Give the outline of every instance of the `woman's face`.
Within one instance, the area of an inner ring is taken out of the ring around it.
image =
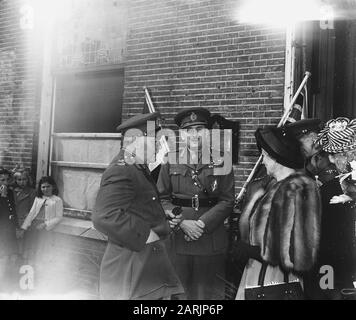
[[[26,187],[28,183],[28,179],[26,175],[22,174],[19,174],[18,176],[17,174],[15,180],[17,185],[21,188],[22,188]]]
[[[277,163],[275,159],[271,158],[267,152],[263,149],[262,150],[262,154],[263,158],[262,163],[265,165],[266,169],[268,175],[273,176],[274,176],[275,171],[277,166],[276,165]]]
[[[41,190],[44,196],[45,196],[49,197],[53,195],[53,186],[50,184],[46,182],[41,184]]]
[[[317,138],[317,134],[313,132],[311,132],[311,133],[303,135],[298,139],[301,145],[301,151],[304,158],[305,159],[306,159],[312,156],[320,150],[320,146],[315,144],[315,139]]]

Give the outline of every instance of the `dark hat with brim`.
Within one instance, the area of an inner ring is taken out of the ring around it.
[[[137,129],[141,130],[144,135],[146,135],[152,132],[148,132],[152,128],[153,130],[151,131],[155,132],[160,129],[161,129],[159,121],[160,119],[160,113],[158,112],[153,112],[155,113],[141,114],[132,117],[124,122],[116,128],[117,131],[122,133],[123,135],[127,130],[132,129]],[[155,123],[153,127],[149,126],[148,125],[147,121],[151,121]]]
[[[182,111],[177,114],[174,119],[175,123],[181,128],[183,129],[194,125],[201,125],[208,126],[210,116],[210,112],[206,109],[201,107],[196,107],[194,108],[190,108]]]
[[[321,129],[320,127],[321,121],[322,120],[316,119],[303,119],[287,125],[284,127],[287,132],[297,138],[299,138],[311,132],[319,133]]]
[[[272,128],[258,129],[255,134],[257,145],[260,150],[263,149],[274,159],[283,166],[294,169],[300,169],[304,167],[304,161],[300,151],[299,145],[297,141],[290,135],[281,128],[273,127]]]

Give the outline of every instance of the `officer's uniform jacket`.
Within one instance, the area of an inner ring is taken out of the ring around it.
[[[94,227],[108,237],[108,244],[101,264],[100,285],[101,297],[105,299],[154,299],[181,292],[181,288],[163,244],[161,240],[148,244],[146,242],[149,236],[150,230],[160,225],[167,226],[158,236],[162,237],[170,231],[166,221],[166,216],[160,202],[155,184],[150,175],[145,165],[127,164],[124,157],[124,150],[121,150],[103,174],[92,217]]]
[[[199,206],[198,210],[192,207],[183,206],[183,218],[189,220],[201,220],[205,223],[204,234],[197,240],[188,242],[184,238],[184,232],[181,230],[176,231],[174,235],[175,252],[179,254],[198,255],[209,255],[225,253],[227,248],[228,242],[227,232],[224,225],[224,220],[231,214],[234,203],[234,177],[232,168],[224,175],[214,175],[214,168],[224,167],[223,157],[213,160],[208,164],[182,164],[187,157],[187,149],[181,149],[177,155],[177,164],[173,164],[168,162],[162,166],[158,180],[157,185],[164,209],[170,210],[177,206],[171,203],[173,198],[186,199],[191,199],[197,196],[201,199],[213,198],[217,198],[218,202],[214,206],[210,207]],[[196,174],[203,188],[199,188],[192,179],[193,174]],[[207,195],[203,190],[205,187]]]

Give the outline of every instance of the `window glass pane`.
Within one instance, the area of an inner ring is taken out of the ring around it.
[[[110,71],[92,72],[88,72],[77,74],[68,74],[56,76],[56,99],[55,106],[54,129],[54,133],[75,132],[91,132],[95,133],[116,132],[116,128],[121,122],[121,113],[123,90],[123,83],[124,79],[123,70],[108,70]]]

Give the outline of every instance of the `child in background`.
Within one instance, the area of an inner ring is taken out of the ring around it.
[[[32,206],[36,195],[36,190],[31,187],[32,183],[32,180],[30,176],[29,171],[23,168],[17,168],[12,172],[14,172],[13,177],[14,182],[13,189],[16,211],[17,216],[19,225],[20,226],[22,225]],[[21,256],[25,256],[23,238],[19,238],[18,241],[19,249],[19,253]]]
[[[20,226],[22,225],[32,206],[36,195],[36,190],[31,187],[32,183],[32,180],[27,169],[22,168],[20,169],[16,169],[13,174],[14,184],[13,188],[14,196],[15,203],[18,220]]]
[[[53,238],[48,231],[52,230],[61,220],[63,216],[63,202],[61,198],[57,196],[58,190],[56,183],[52,177],[45,176],[40,179],[38,186],[37,195],[31,209],[24,221],[21,227],[23,230],[27,230],[25,234],[25,249],[29,254],[29,263],[43,267],[42,264],[48,261],[49,255],[53,253],[52,246],[52,242]]]
[[[8,286],[12,280],[12,270],[14,270],[18,252],[18,248],[16,236],[16,229],[18,226],[13,193],[8,187],[9,181],[11,175],[9,171],[3,168],[0,168],[0,289],[4,292],[10,289]]]

